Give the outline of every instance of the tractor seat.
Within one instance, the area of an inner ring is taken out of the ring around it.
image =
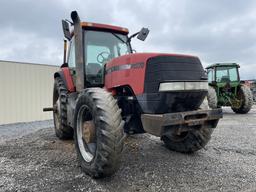
[[[87,68],[86,66],[87,74],[89,74],[93,75],[98,74],[98,73],[102,67],[101,66],[100,64],[96,63],[88,63]]]
[[[224,76],[221,78],[221,82],[230,82],[230,80],[229,76]]]

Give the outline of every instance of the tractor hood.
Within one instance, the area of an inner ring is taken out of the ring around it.
[[[172,54],[150,53],[136,53],[119,57],[112,60],[106,65],[105,86],[109,91],[121,87],[128,87],[132,90],[144,113],[158,113],[177,112],[189,110],[197,110],[207,93],[208,84],[206,75],[199,58],[188,55]]]
[[[107,71],[108,70],[113,67],[116,66],[118,66],[130,64],[143,63],[143,64],[147,62],[148,60],[149,59],[154,57],[163,56],[177,57],[190,58],[198,59],[197,57],[189,55],[177,54],[158,53],[134,53],[132,54],[124,55],[113,59],[108,62],[106,66]]]

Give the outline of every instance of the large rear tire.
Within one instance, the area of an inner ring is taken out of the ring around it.
[[[241,85],[238,91],[238,99],[241,100],[241,104],[239,108],[231,107],[234,112],[240,114],[245,114],[249,112],[253,104],[253,96],[251,91],[248,86],[244,85]]]
[[[208,104],[211,109],[215,109],[218,108],[217,102],[218,104],[217,95],[215,89],[211,86],[209,86],[208,90],[207,101],[208,99]]]
[[[62,140],[66,139],[70,139],[73,138],[73,130],[67,123],[67,94],[68,92],[64,84],[64,83],[60,77],[56,77],[55,80],[54,84],[53,97],[53,108],[55,109],[53,112],[54,125],[55,129],[55,133],[58,138]]]
[[[167,133],[161,138],[165,144],[168,149],[179,152],[185,153],[189,153],[194,152],[203,148],[208,143],[211,138],[211,135],[214,129],[212,128],[201,128],[199,129],[195,129],[190,131],[184,132],[178,135],[173,132],[173,133],[170,132],[169,134]]]
[[[121,155],[123,148],[124,131],[123,130],[124,122],[121,117],[121,109],[118,108],[117,102],[110,93],[100,88],[90,88],[83,91],[78,97],[75,112],[75,118],[74,127],[75,131],[74,136],[76,149],[81,167],[84,172],[95,178],[105,177],[113,174],[119,167],[121,159]]]

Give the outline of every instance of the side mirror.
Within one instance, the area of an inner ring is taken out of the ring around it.
[[[62,24],[64,36],[66,39],[71,40],[71,34],[69,29],[69,25],[67,21],[63,20],[62,19]]]
[[[139,33],[137,37],[137,39],[142,40],[140,41],[144,41],[147,37],[149,33],[149,29],[147,28],[142,28]]]

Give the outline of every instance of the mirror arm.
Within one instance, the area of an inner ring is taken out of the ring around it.
[[[135,33],[128,38],[127,42],[129,42],[130,43],[132,38],[133,38],[139,34],[139,32]]]

